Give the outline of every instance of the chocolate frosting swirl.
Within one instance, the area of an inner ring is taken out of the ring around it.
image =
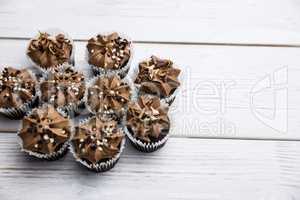
[[[34,109],[30,115],[25,117],[22,122],[22,128],[19,133],[19,137],[23,140],[23,149],[43,154],[51,154],[58,151],[62,146],[66,142],[70,139],[71,134],[70,129],[70,125],[69,120],[64,117],[56,111],[54,107],[50,105],[46,105],[41,108]]]
[[[70,40],[66,38],[64,34],[59,34],[55,36],[51,36],[51,35],[45,32],[46,33],[40,33],[38,38],[36,39],[32,39],[27,50],[27,54],[35,63],[41,67],[46,69],[51,67],[55,67],[66,62],[70,62],[70,60],[73,48]]]
[[[179,87],[180,83],[178,77],[180,73],[180,69],[175,68],[172,61],[165,59],[161,59],[157,57],[153,56],[150,59],[139,63],[139,72],[137,77],[135,81],[136,84],[140,84],[140,90],[149,93],[158,95],[163,98],[168,97],[173,94],[175,90]]]
[[[119,69],[125,66],[129,60],[131,53],[131,42],[130,42],[126,39],[122,38],[118,35],[119,34],[115,32],[108,35],[97,35],[96,37],[92,38],[88,41],[87,47],[88,51],[88,63],[98,67],[106,69]]]
[[[162,106],[158,97],[152,97],[147,95],[143,95],[138,98],[137,102],[130,102],[128,107],[127,118],[127,127],[135,138],[137,138],[147,143],[151,142],[156,141],[163,138],[164,136],[168,134],[170,126],[170,122],[167,114],[168,110],[168,107],[164,107]]]
[[[92,112],[107,112],[105,111],[112,112],[118,112],[116,113],[122,112],[126,108],[131,96],[131,89],[129,85],[125,82],[120,79],[116,74],[111,76],[106,76],[97,78],[92,86],[88,88],[87,103],[90,108]]]
[[[117,127],[117,122],[108,118],[103,117],[99,117],[94,116],[84,123],[80,125],[75,128],[75,134],[73,140],[72,138],[72,143],[76,154],[79,158],[86,161],[90,164],[95,165],[99,162],[105,161],[114,157],[120,150],[120,146],[121,142],[124,137],[123,131]]]
[[[24,69],[20,70],[12,68],[13,67],[7,67],[9,68],[4,68],[0,76],[0,107],[2,108],[6,108],[19,107],[28,102],[36,95],[36,93],[35,89],[36,83],[35,79],[28,70]]]
[[[47,102],[52,104],[56,107],[58,107],[75,104],[79,102],[84,96],[85,88],[84,75],[76,70],[71,66],[67,65],[63,65],[63,66],[52,70],[48,73],[47,78],[40,83],[41,98],[43,102]]]

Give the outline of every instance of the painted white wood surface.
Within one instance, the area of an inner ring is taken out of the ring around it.
[[[65,1],[51,0],[51,9],[44,1],[34,0],[0,0],[0,60],[0,69],[5,65],[20,66],[28,66],[25,57],[26,39],[30,38],[36,31],[51,27],[64,28],[76,41],[76,67],[86,70],[86,64],[83,60],[85,42],[81,42],[99,31],[119,30],[127,34],[137,41],[133,66],[142,59],[154,54],[173,59],[184,70],[183,87],[174,104],[171,114],[172,124],[171,137],[164,149],[151,154],[144,154],[136,151],[128,144],[117,166],[107,173],[95,174],[84,169],[75,162],[70,154],[57,162],[49,162],[33,159],[20,152],[17,143],[16,135],[8,132],[15,132],[19,125],[19,121],[13,121],[0,118],[0,200],[61,199],[131,199],[150,199],[241,200],[300,200],[300,141],[279,141],[283,140],[299,140],[300,84],[298,80],[300,73],[300,48],[286,48],[300,46],[300,2],[296,0],[231,0],[221,1],[213,0],[161,1],[157,0],[139,1],[109,0]],[[203,137],[216,137],[216,139],[200,139]]]
[[[158,199],[233,200],[297,200],[300,196],[299,184],[300,180],[300,142],[236,140],[219,140],[171,138],[163,149],[157,152],[149,154],[139,153],[128,144],[118,164],[109,172],[102,174],[96,174],[85,169],[75,162],[70,154],[58,161],[48,162],[34,159],[19,151],[19,146],[16,145],[16,136],[12,134],[0,134],[0,196],[2,200],[65,199],[95,200],[102,199],[144,199],[148,200]]]
[[[78,0],[68,1],[54,0],[46,3],[40,0],[0,0],[0,36],[5,37],[31,37],[36,29],[43,29],[51,27],[58,27],[63,28],[72,35],[75,39],[87,39],[92,34],[100,31],[115,30],[123,31],[138,41],[184,42],[209,43],[233,43],[256,44],[286,44],[291,45],[300,44],[300,2],[296,0],[222,0],[204,0],[200,1],[194,0],[187,0],[183,1],[179,0],[166,1],[156,0],[137,0],[133,1],[123,0],[88,0],[82,1]]]
[[[134,58],[132,66],[136,66],[141,59],[146,58],[153,54],[172,59],[183,69],[183,85],[171,111],[171,116],[173,124],[172,134],[187,137],[246,138],[275,139],[300,139],[299,129],[300,125],[299,113],[300,109],[300,83],[297,79],[300,75],[300,52],[298,48],[249,47],[211,46],[183,45],[141,44],[136,44]],[[0,40],[0,47],[5,54],[0,54],[0,65],[28,66],[25,56],[26,40]],[[85,42],[76,42],[76,56],[75,60],[77,68],[86,70],[87,66],[84,60]],[[19,122],[2,119],[0,123],[0,131],[16,131]],[[260,93],[253,92],[259,86],[263,86]],[[266,84],[269,80],[271,85]],[[250,101],[253,96],[253,102]]]

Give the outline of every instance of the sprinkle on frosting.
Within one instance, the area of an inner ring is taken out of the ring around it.
[[[169,131],[170,126],[170,122],[168,116],[167,117],[168,108],[162,106],[158,97],[154,97],[142,95],[136,102],[130,102],[128,107],[127,118],[127,128],[130,130],[134,137],[148,143],[153,141],[158,140],[165,136]]]
[[[76,155],[81,159],[87,162],[92,165],[96,165],[100,162],[105,161],[114,157],[120,150],[120,146],[121,142],[124,137],[123,131],[117,127],[117,122],[106,117],[94,116],[84,123],[80,125],[75,128],[75,134],[72,140],[72,144],[74,148]]]
[[[96,37],[92,38],[88,41],[87,47],[89,55],[88,60],[89,64],[91,64],[100,68],[109,69],[119,69],[125,66],[127,63],[130,57],[131,53],[131,43],[126,39],[120,37],[118,33],[115,32],[108,35],[97,35]]]
[[[16,108],[31,100],[35,95],[36,93],[35,88],[36,84],[35,79],[28,70],[24,69],[20,70],[9,67],[8,68],[4,68],[0,76],[0,107],[3,108],[10,108],[14,107]]]
[[[47,77],[40,85],[41,95],[42,101],[47,102],[52,104],[56,107],[58,107],[75,104],[79,101],[84,97],[85,88],[84,75],[76,70],[71,66],[67,65],[63,65],[62,67],[57,68],[50,71]]]
[[[70,61],[71,56],[72,52],[72,45],[70,40],[66,38],[64,34],[60,34],[53,36],[45,32],[43,33],[40,32],[38,38],[36,39],[32,39],[27,50],[27,55],[38,65],[46,69],[51,67],[55,67],[59,65]]]
[[[43,154],[51,154],[58,151],[62,146],[66,142],[70,139],[71,134],[70,131],[70,127],[69,120],[64,117],[56,111],[54,107],[50,105],[46,105],[41,108],[34,109],[30,115],[25,117],[22,122],[22,128],[19,133],[19,135],[23,142],[23,148],[26,150]]]
[[[165,59],[161,59],[157,57],[153,56],[150,59],[139,63],[139,72],[137,77],[135,81],[136,84],[140,84],[140,90],[144,92],[158,95],[163,98],[168,97],[173,94],[175,90],[179,87],[180,83],[178,79],[179,73],[180,75],[180,70],[174,67],[173,62],[169,60]]]
[[[88,104],[90,108],[93,112],[118,112],[124,110],[128,103],[130,99],[131,94],[131,90],[128,84],[120,79],[118,76],[114,75],[113,76],[109,76],[99,77],[97,78],[92,86],[88,88],[87,101]]]

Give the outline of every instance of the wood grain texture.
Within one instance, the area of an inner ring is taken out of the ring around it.
[[[211,200],[233,200],[237,199],[250,200],[296,200],[300,198],[300,142],[253,141],[233,140],[214,140],[171,138],[163,149],[155,153],[147,154],[138,152],[128,144],[118,164],[109,172],[98,174],[88,171],[75,162],[70,154],[58,161],[52,162],[42,161],[32,158],[21,152],[16,144],[16,136],[11,134],[0,134],[0,199],[12,200],[53,199],[84,199],[88,200],[99,199],[180,199]]]
[[[62,28],[69,33],[76,39],[86,39],[92,36],[92,34],[103,31],[118,30],[127,34],[137,41],[183,42],[200,43],[226,43],[249,44],[275,44],[300,45],[300,13],[299,15],[300,3],[296,0],[246,0],[242,1],[238,0],[226,0],[224,1],[212,0],[201,1],[191,0],[182,1],[178,0],[169,1],[155,0],[129,1],[123,0],[106,0],[102,1],[90,0],[85,1],[75,0],[71,2],[67,1],[53,0],[47,7],[43,1],[35,0],[19,1],[21,0],[1,0],[0,15],[0,37],[31,37],[39,30],[51,27],[55,27]]]
[[[136,66],[139,61],[153,54],[172,59],[183,71],[183,85],[171,110],[172,128],[171,134],[187,137],[246,138],[275,139],[300,139],[299,128],[300,94],[299,96],[300,85],[298,78],[300,74],[300,51],[296,48],[247,47],[231,47],[217,46],[142,44],[136,44],[132,67]],[[0,65],[28,66],[25,56],[25,49],[28,41],[22,40],[0,40]],[[85,71],[89,68],[84,60],[85,42],[76,42],[76,67]],[[0,131],[15,131],[19,123],[0,119]]]

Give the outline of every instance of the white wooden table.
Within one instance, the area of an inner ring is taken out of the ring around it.
[[[135,43],[134,65],[153,54],[174,60],[183,70],[183,85],[171,111],[172,126],[171,137],[166,146],[158,152],[147,154],[138,152],[128,144],[117,166],[108,172],[100,174],[89,172],[75,163],[71,155],[55,162],[42,161],[31,158],[20,152],[15,133],[20,122],[0,118],[0,200],[66,199],[150,199],[242,200],[300,200],[300,81],[300,2],[296,0],[202,0],[171,1],[153,0],[141,1],[107,0],[100,1],[92,0],[81,1],[77,0],[65,2],[58,0],[46,1],[30,0],[0,0],[0,66],[28,66],[25,56],[25,51],[28,40],[39,30],[55,27],[63,29],[75,39],[76,49],[76,68],[85,69],[84,54],[86,40],[98,32],[116,30],[131,36]]]

